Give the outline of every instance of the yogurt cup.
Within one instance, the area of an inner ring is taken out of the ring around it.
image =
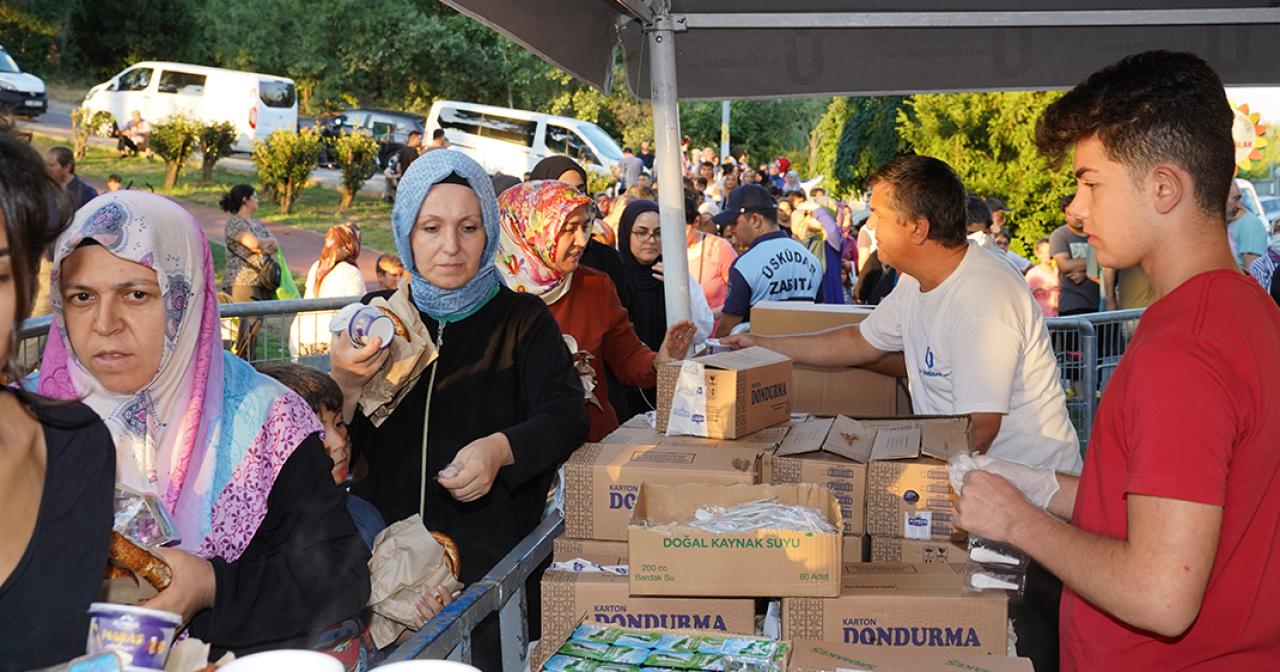
[[[390,318],[377,308],[370,306],[362,306],[352,315],[347,327],[348,336],[353,344],[358,347],[362,347],[375,337],[381,337],[380,349],[388,347],[395,334],[395,326]]]
[[[124,664],[124,669],[129,672],[163,670],[175,634],[181,623],[180,615],[170,612],[128,605],[98,602],[90,605],[90,624],[86,653],[91,654],[115,652]]]

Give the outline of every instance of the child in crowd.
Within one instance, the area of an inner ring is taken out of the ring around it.
[[[107,185],[108,191],[113,192],[121,190],[123,188],[122,177],[116,174],[111,174],[107,180]]]
[[[1048,237],[1043,237],[1035,244],[1035,253],[1038,263],[1026,272],[1025,277],[1037,302],[1040,306],[1044,317],[1058,317],[1059,280],[1058,271],[1050,252],[1050,242]]]
[[[351,448],[347,427],[342,420],[342,392],[330,376],[305,365],[282,363],[264,363],[256,366],[259,372],[275,379],[302,397],[316,414],[324,429],[323,444],[334,464],[332,475],[338,484],[348,483],[350,477],[349,464]],[[363,540],[372,549],[375,536],[387,526],[376,508],[368,502],[352,494],[348,494],[348,509]]]
[[[393,254],[381,254],[376,261],[376,275],[380,290],[393,290],[397,288],[405,270],[402,262],[398,256]]]

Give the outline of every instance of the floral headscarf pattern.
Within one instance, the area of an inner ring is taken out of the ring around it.
[[[566,219],[574,210],[591,203],[591,199],[566,183],[553,180],[540,180],[523,183],[504,191],[498,200],[500,215],[501,235],[496,263],[507,285],[514,291],[538,295],[548,304],[552,304],[568,291],[572,274],[563,274],[555,268],[554,259],[558,238]]]

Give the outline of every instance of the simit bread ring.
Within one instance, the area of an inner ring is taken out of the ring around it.
[[[460,579],[460,556],[459,551],[454,541],[449,537],[441,532],[431,531],[430,532],[434,539],[441,545],[445,552],[445,560],[447,568],[455,578]]]
[[[172,579],[172,572],[170,567],[160,558],[134,543],[118,532],[113,531],[109,551],[109,561],[122,568],[132,571],[152,585],[158,591],[167,588]]]

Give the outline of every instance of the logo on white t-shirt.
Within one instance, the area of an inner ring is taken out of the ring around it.
[[[926,368],[920,369],[920,373],[924,376],[942,378],[950,378],[950,372],[934,370],[935,359],[931,346],[926,346],[926,352],[924,358]]]

